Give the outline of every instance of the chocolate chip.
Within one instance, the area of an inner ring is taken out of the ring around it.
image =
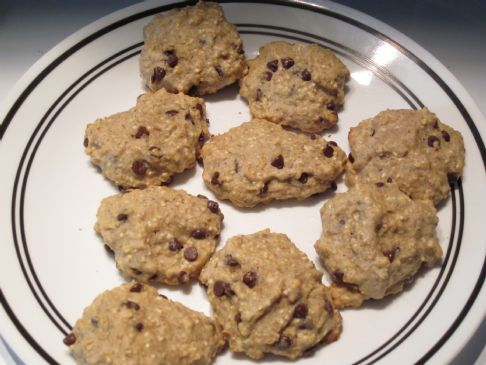
[[[136,282],[138,283],[136,283],[130,288],[130,292],[139,293],[143,288],[143,284]]]
[[[117,220],[119,221],[123,221],[123,222],[127,220],[128,219],[128,215],[124,213],[120,213],[119,215],[118,213]]]
[[[190,121],[194,126],[194,122],[192,117],[190,113],[188,111],[185,115],[185,120],[188,121]]]
[[[266,181],[261,189],[260,188],[259,195],[261,196],[265,195],[268,191],[268,187],[269,183],[267,180],[267,183]]]
[[[302,318],[302,319],[306,318],[308,313],[308,309],[307,305],[303,303],[300,303],[295,306],[293,317],[296,318]]]
[[[234,295],[235,295],[235,293],[231,288],[230,284],[223,281],[216,281],[213,287],[213,291],[216,297],[220,297],[224,295],[230,297]]]
[[[240,265],[240,263],[231,255],[229,254],[225,256],[225,261],[226,265],[227,265],[231,267],[236,267]]]
[[[170,54],[167,59],[166,61],[170,68],[171,67],[175,67],[178,63],[178,57],[172,54]]]
[[[443,138],[445,142],[450,142],[450,136],[448,132],[444,130],[442,132],[441,130],[442,138]]]
[[[435,146],[439,147],[440,145],[440,140],[435,136],[429,136],[427,140],[427,143],[429,147],[435,147]]]
[[[76,335],[75,337],[74,333],[70,333],[63,339],[63,343],[68,346],[69,346],[73,345],[76,341]]]
[[[386,183],[392,183],[393,180],[392,177],[388,177],[386,181],[388,182]]]
[[[348,156],[348,160],[352,163],[354,163],[355,160],[352,154],[350,153]]]
[[[224,77],[224,73],[221,67],[222,66],[216,65],[214,68],[220,77]]]
[[[311,133],[310,135],[310,139],[315,140],[317,137],[318,136],[314,133]]]
[[[178,251],[182,249],[183,248],[183,244],[176,239],[174,238],[175,239],[171,239],[168,243],[168,247],[170,251]]]
[[[142,273],[143,272],[136,268],[131,268],[132,272],[136,275],[141,275]]]
[[[294,60],[292,58],[288,57],[286,58],[282,58],[281,60],[282,66],[285,68],[283,69],[288,69],[292,67],[294,64]]]
[[[438,121],[436,120],[433,125],[434,130],[435,129],[438,129],[439,128],[438,123]]]
[[[196,239],[205,239],[207,236],[207,232],[203,229],[195,229],[191,232],[191,236]]]
[[[271,70],[272,72],[276,72],[278,69],[278,60],[277,59],[267,62],[267,68]]]
[[[211,184],[214,185],[222,185],[222,182],[219,181],[219,176],[220,176],[219,172],[214,172],[211,179]]]
[[[396,253],[401,250],[400,249],[399,247],[395,247],[390,250],[385,251],[384,250],[383,255],[386,256],[389,260],[391,264],[394,260]]]
[[[243,46],[244,45],[240,44],[237,49],[237,53],[239,54],[243,54],[245,53],[243,47]]]
[[[243,281],[249,288],[253,288],[256,285],[257,281],[257,275],[255,272],[251,271],[247,272],[246,272],[243,277]]]
[[[190,87],[187,93],[190,96],[196,96],[198,91],[197,87],[198,86],[194,85]]]
[[[136,331],[140,332],[142,331],[144,327],[143,323],[139,322],[140,323],[137,323],[134,327]]]
[[[138,310],[140,309],[140,305],[138,303],[128,300],[124,302],[121,304],[129,309]]]
[[[260,88],[257,88],[256,92],[255,101],[259,101],[261,100],[262,92]]]
[[[306,69],[305,69],[301,72],[301,76],[302,80],[306,81],[310,81],[311,79],[311,73]]]
[[[84,139],[83,143],[84,147],[88,147],[89,143],[89,142],[88,138],[84,138]]]
[[[241,316],[241,314],[239,313],[237,313],[234,318],[236,323],[240,323],[242,321]]]
[[[179,283],[180,284],[185,284],[189,282],[189,276],[187,272],[183,271],[180,271],[177,278]]]
[[[325,300],[325,304],[324,306],[325,310],[329,313],[328,314],[332,315],[334,310],[332,304],[327,300]]]
[[[308,180],[309,174],[308,174],[304,172],[305,173],[302,173],[298,180],[300,183],[305,184],[306,184]]]
[[[329,141],[328,144],[332,146],[337,147],[338,146],[336,142],[334,141]]]
[[[337,283],[342,283],[344,278],[344,273],[338,270],[334,271],[333,274],[334,278]]]
[[[147,162],[144,160],[137,160],[133,162],[132,166],[132,170],[135,174],[139,176],[143,176],[146,174],[147,170]]]
[[[156,280],[158,277],[158,273],[153,273],[155,274],[150,275],[148,279],[151,280]]]
[[[336,109],[336,104],[332,101],[328,101],[330,102],[327,102],[325,106],[327,107],[325,108],[331,111],[335,111]]]
[[[176,110],[169,110],[164,113],[168,116],[172,116],[170,117],[177,115],[179,112]]]
[[[337,185],[335,181],[332,181],[330,185],[330,189],[333,191],[336,191],[337,189]]]
[[[208,209],[213,213],[218,214],[220,210],[219,209],[219,205],[218,203],[214,201],[208,200],[207,205]]]
[[[171,49],[166,49],[168,50],[164,50],[163,53],[167,56],[171,55],[175,55],[175,50]]]
[[[278,155],[271,163],[272,166],[278,168],[278,169],[282,169],[284,166],[284,159],[282,155]]]
[[[270,72],[266,71],[264,74],[264,77],[266,81],[271,81],[273,74]]]
[[[385,184],[382,182],[378,182],[374,184],[376,185],[376,186],[380,188],[384,186]]]
[[[184,251],[184,258],[188,261],[192,262],[197,260],[198,256],[198,252],[196,248],[194,247],[187,247]]]
[[[161,81],[165,76],[166,75],[166,71],[163,69],[159,67],[155,67],[151,78],[151,82],[154,83]]]
[[[150,133],[149,132],[146,127],[142,126],[140,126],[137,131],[135,135],[134,134],[134,138],[139,139],[144,136],[149,136]]]
[[[292,340],[290,337],[283,335],[282,335],[277,342],[276,345],[278,347],[281,349],[287,349],[292,346],[293,341]]]
[[[380,223],[378,223],[375,227],[375,232],[379,232],[382,228],[382,224]]]
[[[375,134],[375,129],[372,128],[371,131],[370,136],[372,136],[372,138]]]
[[[106,251],[110,254],[114,254],[114,252],[111,248],[111,247],[106,244],[104,244],[104,247]]]
[[[325,157],[331,158],[332,157],[334,153],[334,149],[330,146],[332,145],[327,144],[325,148],[323,149],[323,153]]]

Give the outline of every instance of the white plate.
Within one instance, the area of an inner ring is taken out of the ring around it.
[[[0,179],[1,183],[0,208],[0,298],[3,308],[0,312],[1,334],[26,364],[74,364],[62,340],[84,308],[98,293],[124,282],[92,228],[100,199],[117,192],[114,186],[102,178],[83,152],[82,143],[85,125],[97,118],[130,108],[143,90],[137,65],[142,39],[142,28],[155,14],[175,7],[170,4],[143,3],[115,13],[98,21],[65,40],[34,65],[17,85],[0,114]],[[252,58],[260,45],[278,39],[299,42],[314,42],[333,49],[351,70],[345,104],[338,127],[324,134],[348,151],[347,134],[348,128],[386,108],[416,108],[427,106],[446,123],[462,132],[466,147],[466,166],[463,179],[453,190],[451,197],[439,210],[438,236],[445,253],[442,265],[426,271],[403,294],[378,302],[365,304],[360,310],[343,310],[344,330],[339,341],[321,349],[312,357],[299,360],[299,364],[323,363],[330,364],[408,364],[418,362],[445,363],[455,356],[480,323],[486,313],[486,295],[482,287],[485,277],[485,235],[482,209],[486,204],[486,154],[483,139],[486,122],[456,79],[431,55],[403,35],[374,19],[345,7],[326,2],[315,4],[304,2],[272,1],[239,3],[226,0],[223,5],[227,18],[238,26],[243,38],[247,55]],[[302,202],[283,202],[243,211],[221,202],[226,219],[220,246],[232,235],[253,232],[266,227],[285,233],[317,263],[313,245],[321,231],[319,208],[333,194],[325,194]],[[237,88],[233,86],[207,98],[211,133],[219,133],[250,118],[247,106],[237,95]],[[202,288],[195,283],[187,292],[163,286],[160,291],[194,309],[211,313]],[[178,177],[172,186],[214,197],[203,185],[199,167]],[[236,357],[227,352],[216,360],[215,364],[254,363],[244,357]],[[275,358],[266,358],[274,363],[286,362]],[[341,182],[339,191],[346,190]]]

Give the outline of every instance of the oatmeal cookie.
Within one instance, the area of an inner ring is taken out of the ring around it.
[[[337,339],[341,331],[341,316],[334,307],[327,287],[321,283],[322,273],[317,270],[312,262],[283,234],[272,233],[267,229],[254,234],[237,236],[228,240],[224,248],[215,253],[202,272],[200,279],[207,287],[207,293],[213,309],[215,318],[229,337],[229,349],[234,352],[243,352],[252,358],[259,359],[267,352],[293,359],[301,356],[320,342],[328,343]]]
[[[181,190],[170,189],[165,187],[150,187],[143,190],[135,190],[105,198],[98,209],[95,229],[102,237],[105,243],[114,253],[117,266],[125,276],[142,281],[151,280],[172,285],[183,284],[198,276],[200,271],[212,254],[218,241],[223,217],[217,203],[202,197],[194,197]]]
[[[333,141],[327,142],[322,138],[314,135],[309,136],[284,129],[280,126],[263,120],[256,119],[231,129],[222,135],[214,137],[203,147],[202,154],[204,165],[203,178],[207,186],[221,199],[228,199],[238,207],[251,207],[261,203],[292,198],[300,200],[334,187],[334,181],[343,172],[346,161],[346,155]]]
[[[209,135],[206,117],[204,100],[180,94],[171,94],[162,89],[154,93],[149,92],[140,96],[135,107],[130,110],[99,119],[87,126],[84,141],[85,151],[91,158],[92,163],[100,167],[102,174],[121,188],[142,188],[152,185],[160,185],[170,182],[172,176],[194,166],[202,146]]]
[[[439,262],[442,255],[442,250],[438,242],[435,230],[438,220],[433,204],[427,200],[412,200],[392,184],[377,183],[368,185],[362,184],[336,196],[327,202],[321,209],[323,232],[321,238],[315,243],[315,248],[322,262],[334,281],[331,291],[335,303],[339,308],[349,306],[358,307],[367,298],[380,299],[388,295],[400,292],[405,284],[411,281],[422,265],[431,266]]]
[[[144,28],[144,45],[140,58],[140,68],[141,76],[147,86],[153,90],[164,88],[171,92],[181,92],[192,95],[202,95],[215,92],[227,85],[231,84],[242,77],[247,67],[241,40],[236,28],[225,20],[222,8],[218,4],[210,2],[199,2],[194,6],[186,7],[155,16],[151,22]]]
[[[447,198],[450,191],[449,180],[456,180],[461,176],[464,165],[464,144],[461,134],[438,120],[435,114],[426,109],[420,110],[385,110],[374,117],[363,121],[349,131],[349,141],[352,152],[347,170],[346,182],[349,187],[359,183],[382,183],[391,182],[396,183],[401,190],[413,199],[430,199],[435,205]]]
[[[349,71],[343,63],[329,50],[318,45],[291,44],[283,41],[268,44],[260,48],[259,55],[254,59],[248,61],[249,69],[247,74],[240,82],[240,93],[248,102],[253,117],[266,119],[275,123],[286,125],[308,132],[318,132],[331,127],[337,123],[337,110],[344,104],[344,85],[349,76]]]
[[[203,314],[189,309],[182,305],[158,294],[154,288],[135,282],[131,282],[102,293],[84,311],[82,318],[77,321],[72,332],[64,338],[64,343],[69,346],[75,359],[79,364],[90,365],[100,364],[111,365],[171,365],[175,364],[186,365],[209,365],[224,345],[224,340],[214,321]]]

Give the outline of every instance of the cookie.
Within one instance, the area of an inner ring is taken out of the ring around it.
[[[190,97],[183,94],[171,94],[162,89],[154,93],[149,92],[140,96],[135,107],[125,112],[118,113],[108,117],[99,119],[87,126],[84,141],[85,151],[91,158],[92,163],[99,167],[103,175],[123,189],[132,188],[142,188],[152,185],[161,185],[171,181],[172,176],[194,166],[198,155],[204,141],[209,136],[204,103],[204,99]]]
[[[218,4],[210,2],[199,2],[194,6],[190,6],[155,16],[151,22],[144,28],[144,44],[140,57],[140,69],[141,77],[149,88],[153,90],[164,88],[171,92],[181,92],[192,95],[202,95],[215,92],[225,86],[233,83],[242,77],[246,69],[246,63],[242,43],[236,27],[226,21],[222,9]]]
[[[184,284],[192,278],[197,278],[200,271],[212,254],[218,241],[223,217],[217,203],[202,197],[194,197],[181,190],[170,189],[165,187],[150,187],[143,190],[135,190],[105,198],[98,209],[95,229],[102,237],[106,245],[113,251],[118,269],[126,276],[141,281],[150,280],[171,285]]]
[[[290,126],[308,132],[319,132],[336,124],[338,120],[337,111],[344,103],[344,85],[349,76],[349,71],[343,63],[329,50],[318,45],[291,44],[283,41],[270,43],[260,48],[258,57],[248,61],[249,71],[240,82],[240,94],[248,101],[252,117],[266,119],[275,123]]]
[[[334,282],[331,291],[336,304],[339,308],[348,306],[359,307],[366,298],[380,299],[388,295],[400,292],[405,284],[411,281],[422,265],[431,266],[439,262],[443,254],[437,239],[435,230],[438,220],[433,204],[427,200],[412,200],[392,184],[362,184],[335,196],[324,205],[321,210],[323,233],[315,245],[315,249]]]
[[[352,152],[347,170],[346,182],[349,187],[359,183],[384,183],[391,182],[396,183],[402,191],[414,199],[430,199],[435,205],[447,198],[450,191],[449,180],[455,181],[461,176],[464,165],[464,144],[461,134],[438,120],[435,114],[426,109],[420,110],[385,110],[374,117],[363,121],[349,131],[349,141]]]
[[[334,181],[343,172],[346,161],[346,154],[333,142],[327,142],[323,139],[314,135],[309,136],[284,129],[280,126],[263,120],[256,119],[231,129],[222,135],[214,137],[203,147],[202,154],[204,165],[203,178],[206,184],[216,195],[219,199],[226,199],[240,207],[251,207],[261,203],[292,198],[300,200],[334,187]]]
[[[189,309],[177,302],[172,301],[158,294],[154,288],[135,282],[131,282],[102,293],[84,311],[82,318],[77,321],[72,332],[64,339],[64,343],[70,347],[72,354],[79,364],[93,365],[97,364],[152,365],[172,364],[189,365],[197,365],[210,364],[224,345],[224,340],[214,321],[203,314]]]
[[[237,236],[228,240],[224,248],[215,253],[201,273],[200,281],[207,286],[207,294],[214,312],[215,319],[228,335],[230,351],[242,352],[254,359],[260,359],[266,352],[294,359],[313,350],[318,343],[336,341],[341,331],[341,316],[334,307],[327,287],[321,283],[322,273],[317,270],[312,262],[284,234],[272,233],[267,229],[254,234]]]

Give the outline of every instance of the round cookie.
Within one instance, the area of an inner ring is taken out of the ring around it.
[[[336,186],[334,180],[338,178],[343,171],[346,163],[346,154],[333,142],[326,142],[323,138],[312,135],[311,136],[286,130],[278,125],[262,120],[256,119],[231,129],[222,135],[213,137],[203,148],[202,153],[204,165],[203,178],[207,186],[221,199],[228,199],[238,207],[251,207],[261,203],[292,198],[301,200]]]
[[[181,92],[192,95],[202,95],[214,92],[234,82],[242,77],[247,67],[241,40],[236,28],[225,20],[222,8],[216,3],[200,1],[194,6],[190,6],[155,16],[151,22],[144,28],[144,45],[140,57],[140,67],[141,77],[149,88],[153,90],[164,88],[171,92]]]
[[[208,297],[214,311],[215,319],[229,336],[229,349],[234,352],[243,352],[252,358],[259,359],[267,352],[294,359],[312,351],[318,343],[336,341],[341,331],[341,316],[334,307],[328,289],[321,283],[322,273],[317,270],[312,262],[283,234],[272,233],[267,229],[254,234],[237,236],[228,240],[224,248],[214,254],[201,273],[200,281],[207,286]]]
[[[203,314],[189,309],[179,303],[170,300],[158,294],[154,288],[133,282],[120,286],[99,295],[84,311],[82,318],[77,321],[72,332],[63,341],[68,345],[78,363],[89,365],[101,364],[110,365],[120,364],[129,365],[170,365],[174,364],[187,365],[199,365],[210,364],[213,359],[224,346],[224,340],[214,321]]]
[[[170,189],[165,187],[150,187],[143,190],[135,190],[103,199],[98,210],[95,229],[102,237],[105,243],[114,253],[118,269],[126,276],[141,281],[151,280],[171,285],[184,284],[192,278],[197,278],[202,268],[213,253],[219,237],[223,217],[217,203],[202,197],[194,197],[181,190]]]
[[[206,139],[209,135],[204,103],[204,99],[191,97],[181,94],[171,94],[164,90],[160,90],[154,93],[149,92],[140,96],[135,107],[125,112],[118,113],[108,117],[99,119],[87,126],[84,139],[85,151],[91,158],[92,163],[100,167],[103,175],[123,189],[134,188],[142,188],[152,185],[161,185],[171,181],[172,176],[194,166],[200,150]]]
[[[352,152],[347,169],[346,182],[349,187],[359,183],[384,183],[390,181],[396,183],[401,190],[413,199],[431,199],[435,205],[447,198],[450,190],[449,180],[456,180],[461,176],[464,165],[464,144],[461,134],[450,127],[440,122],[436,116],[427,109],[417,110],[407,110],[388,110],[381,112],[373,118],[362,121],[359,125],[351,129],[349,133],[349,141]]]
[[[266,119],[275,123],[286,125],[308,132],[319,132],[336,124],[338,119],[336,110],[344,104],[344,85],[349,76],[349,71],[343,63],[329,50],[318,45],[291,44],[283,41],[270,43],[260,48],[258,57],[248,61],[249,71],[240,82],[240,93],[248,102],[253,117]]]
[[[315,249],[334,282],[330,289],[337,308],[360,306],[364,300],[369,298],[380,299],[388,295],[400,292],[405,284],[411,281],[423,264],[430,267],[438,262],[442,255],[442,250],[438,242],[435,230],[438,220],[433,204],[427,200],[412,200],[393,185],[394,184],[363,184],[337,195],[326,203],[321,210],[323,229],[322,235],[315,245]]]

